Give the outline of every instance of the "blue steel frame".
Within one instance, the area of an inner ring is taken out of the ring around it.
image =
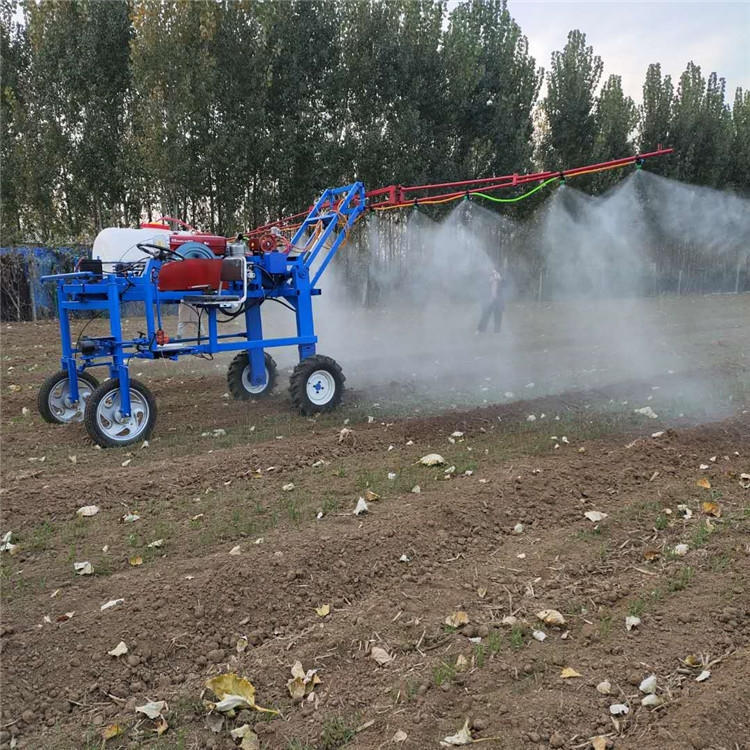
[[[67,273],[42,277],[42,281],[54,281],[57,285],[57,303],[62,350],[61,365],[68,372],[71,401],[79,401],[78,374],[91,367],[108,366],[110,378],[119,379],[121,411],[130,416],[129,360],[134,357],[148,359],[166,358],[175,360],[184,355],[214,354],[227,351],[248,351],[252,385],[263,385],[265,381],[264,348],[297,346],[300,361],[316,354],[316,339],[311,298],[321,293],[316,284],[366,206],[364,185],[360,182],[324,191],[292,238],[289,253],[275,252],[246,256],[248,272],[244,331],[224,334],[218,332],[220,306],[196,301],[192,304],[203,307],[208,317],[208,337],[173,339],[162,345],[157,342],[157,332],[161,327],[161,305],[187,302],[205,295],[202,291],[158,291],[158,275],[163,262],[157,259],[146,260],[144,269],[133,269],[96,275],[90,272]],[[297,336],[264,339],[260,304],[268,298],[281,298],[295,310]],[[110,321],[110,336],[86,337],[86,353],[72,341],[69,314],[74,311],[91,311],[106,310]],[[122,305],[129,302],[144,302],[147,332],[140,337],[124,340],[121,322]],[[230,282],[214,299],[242,295],[243,282]]]

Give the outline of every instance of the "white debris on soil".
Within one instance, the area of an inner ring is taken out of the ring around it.
[[[638,409],[635,409],[634,412],[645,416],[654,419],[658,418],[658,416],[649,405]]]
[[[630,631],[637,627],[641,624],[641,619],[636,616],[627,616],[625,619],[625,626],[627,631]]]
[[[597,523],[607,518],[608,514],[598,511],[588,511],[584,513],[584,514],[587,519],[595,523]]]
[[[359,515],[367,513],[369,509],[367,503],[363,497],[359,497],[358,501],[354,510],[353,509],[353,514],[359,516]]]
[[[643,680],[641,682],[639,685],[639,690],[644,693],[648,694],[652,694],[656,692],[657,682],[657,678],[655,674],[651,674]]]
[[[616,704],[612,704],[609,709],[611,714],[614,716],[625,715],[629,713],[629,707],[624,704],[618,703]]]

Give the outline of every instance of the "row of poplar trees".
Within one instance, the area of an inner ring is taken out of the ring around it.
[[[726,105],[724,80],[690,62],[676,84],[655,62],[647,69],[640,106],[624,94],[619,75],[602,80],[603,64],[580,31],[570,31],[566,46],[548,61],[535,60],[505,0],[467,0],[449,10],[443,0],[11,0],[0,0],[2,83],[2,244],[31,241],[49,243],[90,240],[103,225],[134,225],[143,218],[170,213],[206,230],[230,233],[306,207],[321,189],[363,179],[368,188],[576,166],[670,144],[679,152],[653,168],[685,181],[747,191],[750,172],[750,93],[737,90],[732,107]],[[607,188],[609,176],[591,184],[593,191]]]

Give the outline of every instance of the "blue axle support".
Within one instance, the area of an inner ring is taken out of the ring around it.
[[[80,399],[78,375],[89,367],[108,367],[110,377],[119,381],[121,416],[131,415],[129,363],[132,358],[175,360],[184,355],[211,355],[223,352],[246,351],[250,364],[251,386],[263,386],[266,380],[264,349],[296,345],[300,361],[315,355],[317,340],[315,332],[312,298],[320,294],[317,284],[356,221],[366,209],[365,188],[360,181],[349,185],[324,191],[292,238],[288,254],[277,251],[245,254],[246,279],[224,282],[219,291],[209,296],[198,290],[163,291],[159,289],[159,275],[166,262],[181,262],[161,256],[97,272],[87,271],[45,276],[40,281],[54,281],[57,286],[57,302],[61,343],[61,366],[69,375],[71,401]],[[186,303],[204,311],[208,318],[208,337],[160,339],[162,306]],[[261,306],[266,299],[277,299],[295,310],[296,336],[264,339]],[[109,336],[90,336],[73,344],[70,316],[75,313],[96,311],[109,317]],[[146,332],[134,338],[125,338],[122,326],[122,306],[131,302],[143,303]],[[233,299],[240,299],[245,331],[220,333],[217,313],[230,311]]]

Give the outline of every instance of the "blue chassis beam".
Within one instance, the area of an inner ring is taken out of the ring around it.
[[[321,293],[315,286],[355,222],[365,209],[365,189],[361,182],[324,191],[291,240],[291,249],[299,254],[293,258],[277,252],[246,256],[248,266],[255,271],[254,278],[248,280],[244,332],[219,334],[217,313],[227,314],[215,305],[202,307],[209,318],[207,338],[172,339],[163,347],[156,342],[156,335],[161,326],[161,305],[187,303],[203,293],[192,291],[158,291],[158,276],[163,263],[156,259],[147,260],[143,270],[95,276],[91,271],[41,277],[43,281],[55,282],[62,351],[61,367],[68,372],[71,401],[79,401],[78,374],[91,367],[108,366],[110,377],[119,380],[121,412],[130,415],[130,379],[128,365],[131,358],[153,359],[164,358],[177,360],[180,356],[210,354],[229,351],[248,351],[251,368],[251,385],[262,385],[265,381],[264,348],[297,346],[300,361],[316,354],[316,339],[311,298]],[[261,304],[266,299],[282,299],[295,311],[297,336],[269,339],[263,338]],[[106,311],[110,321],[110,336],[85,338],[88,350],[92,345],[95,351],[84,354],[80,346],[73,344],[69,315],[72,311]],[[144,303],[147,331],[138,338],[124,339],[121,325],[122,305],[129,302]],[[222,292],[226,297],[242,293],[242,282],[232,282]]]

